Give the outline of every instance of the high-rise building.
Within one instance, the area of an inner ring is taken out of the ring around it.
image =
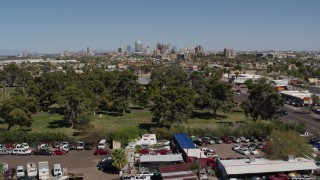
[[[126,53],[129,54],[131,53],[131,46],[129,44],[126,48]]]
[[[68,57],[73,55],[73,52],[69,50],[65,51],[64,50],[63,56]]]
[[[195,47],[195,53],[203,53],[203,47],[200,45],[199,45]]]
[[[90,55],[90,48],[88,47],[87,46],[86,55]]]
[[[122,54],[123,52],[123,50],[120,46],[118,49],[118,53]]]
[[[142,41],[136,41],[135,44],[135,52],[143,52],[143,46],[141,42]]]
[[[234,58],[234,50],[229,48],[225,48],[224,51],[224,56],[228,58]]]
[[[178,46],[173,46],[172,50],[171,51],[172,54],[176,54],[178,50],[177,47]]]

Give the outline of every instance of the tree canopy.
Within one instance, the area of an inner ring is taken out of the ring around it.
[[[246,115],[250,115],[253,119],[254,121],[258,120],[259,116],[262,120],[266,120],[271,119],[274,117],[276,110],[283,106],[283,101],[279,94],[278,92],[277,94],[275,87],[273,87],[270,83],[269,84],[265,78],[261,78],[256,82],[251,81],[247,81],[245,82],[248,88],[249,94],[248,100],[243,103],[242,106],[243,107],[246,114]]]

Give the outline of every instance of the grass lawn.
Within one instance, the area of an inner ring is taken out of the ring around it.
[[[118,127],[125,126],[135,126],[144,129],[149,129],[152,125],[151,121],[152,115],[150,111],[146,110],[132,110],[131,113],[128,113],[122,116],[118,116],[102,115],[98,114],[93,116],[93,120],[92,125],[96,127],[104,129],[110,131]],[[206,111],[196,111],[191,118],[187,122],[178,124],[173,124],[173,126],[181,126],[193,128],[214,128],[218,123],[225,122],[249,121],[251,119],[244,116],[243,112],[238,112],[228,113],[218,112],[218,117],[214,119],[210,116],[212,115]],[[76,130],[65,126],[62,115],[54,114],[49,114],[44,112],[40,112],[33,116],[34,117],[34,121],[32,125],[32,131],[39,132],[52,131],[59,132],[63,132],[71,136]]]

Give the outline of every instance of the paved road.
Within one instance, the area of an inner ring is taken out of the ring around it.
[[[68,172],[77,173],[84,173],[85,179],[92,180],[97,180],[106,179],[110,180],[115,179],[119,179],[116,174],[111,174],[105,173],[99,170],[96,166],[97,164],[104,156],[98,156],[92,155],[93,151],[71,151],[65,155],[55,156],[56,155],[50,156],[37,156],[33,155],[29,156],[22,156],[6,155],[0,156],[1,162],[7,162],[9,166],[15,168],[19,165],[23,165],[26,169],[26,163],[33,162],[37,163],[41,161],[49,161],[49,168],[52,169],[54,164],[60,163],[62,167],[67,167]]]
[[[308,131],[313,133],[319,137],[320,137],[320,131],[319,133],[320,125],[320,115],[316,114],[304,114],[300,113],[306,108],[304,107],[294,107],[290,105],[284,105],[283,109],[288,111],[288,115],[283,116],[282,119],[285,121],[289,121],[302,122],[306,124],[307,128]],[[244,101],[248,98],[248,94],[244,93],[241,93],[241,95],[235,95],[235,101],[239,103],[243,102]]]

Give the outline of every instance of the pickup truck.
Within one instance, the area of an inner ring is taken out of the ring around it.
[[[311,137],[315,135],[309,132],[305,132],[299,135],[302,137]]]

